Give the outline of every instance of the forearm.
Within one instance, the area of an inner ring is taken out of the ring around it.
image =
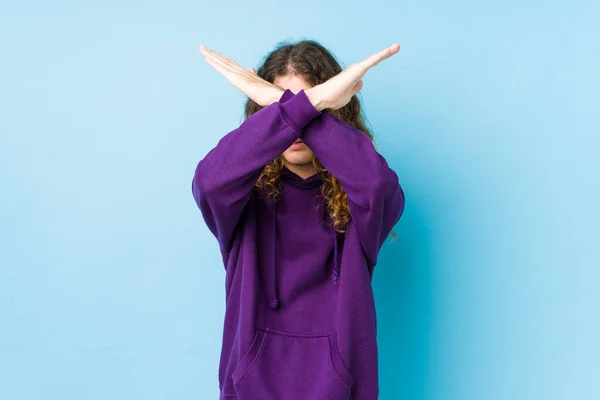
[[[376,264],[379,250],[403,212],[405,199],[397,174],[392,170],[383,156],[376,151],[372,141],[367,134],[353,127],[344,121],[337,118],[325,109],[320,117],[313,120],[305,127],[301,138],[321,163],[341,184],[347,196],[351,215],[370,267]]]
[[[240,126],[223,137],[206,155],[197,165],[192,182],[192,190],[194,198],[211,232],[217,237],[222,252],[228,252],[239,217],[250,198],[251,192],[265,165],[283,153],[300,135],[305,125],[320,112],[313,108],[305,97],[298,96],[288,102],[284,103],[277,102],[269,105],[247,118]]]
[[[308,107],[306,103],[300,104],[304,99],[299,96],[285,103],[274,102],[249,117],[237,128],[221,138],[217,145],[207,153],[197,166],[194,181],[197,189],[205,193],[221,192],[223,190],[238,188],[246,183],[254,184],[258,175],[266,164],[282,154],[300,135],[303,129],[319,112]]]

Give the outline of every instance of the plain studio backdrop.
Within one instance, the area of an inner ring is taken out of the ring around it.
[[[373,280],[378,313],[381,400],[595,400],[600,398],[600,338],[599,172],[600,9],[598,1],[550,1],[304,2],[78,2],[76,1],[3,3],[0,15],[0,398],[7,400],[185,400],[218,398],[217,374],[224,309],[224,273],[217,243],[205,225],[191,194],[191,180],[197,163],[224,135],[241,124],[244,96],[206,63],[196,47],[202,43],[250,69],[280,40],[315,39],[333,51],[345,67],[397,42],[402,50],[367,73],[360,96],[378,149],[397,173],[406,195],[405,213],[394,229],[400,238],[383,246]]]

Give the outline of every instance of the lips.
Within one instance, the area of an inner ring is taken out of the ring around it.
[[[294,143],[302,143],[302,140],[301,139],[297,139]]]

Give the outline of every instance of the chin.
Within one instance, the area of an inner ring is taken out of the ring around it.
[[[313,156],[313,152],[308,149],[301,150],[286,151],[283,155],[284,158],[289,164],[304,165],[312,163]]]

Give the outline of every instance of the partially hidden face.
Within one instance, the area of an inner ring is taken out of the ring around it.
[[[308,166],[312,165],[313,152],[310,148],[299,139],[282,154],[287,164],[299,167]],[[301,90],[310,88],[311,86],[301,78],[297,76],[287,75],[278,77],[274,80],[274,84],[282,88],[291,90],[293,93],[297,93]]]

